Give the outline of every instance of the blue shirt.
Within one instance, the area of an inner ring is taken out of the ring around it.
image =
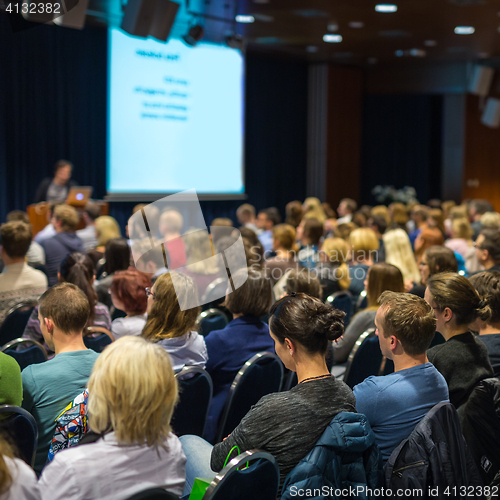
[[[264,253],[271,252],[273,248],[273,244],[272,231],[268,230],[269,231],[265,231],[258,235],[258,238],[264,248]]]
[[[384,463],[388,460],[392,452],[400,443],[410,435],[416,425],[427,413],[432,407],[441,402],[449,400],[448,387],[443,375],[429,362],[383,376],[372,376],[354,387],[353,391],[356,398],[356,408],[359,413],[365,414],[374,432]]]

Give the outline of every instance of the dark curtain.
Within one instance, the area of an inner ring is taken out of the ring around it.
[[[4,14],[0,17],[0,221],[11,209],[25,209],[33,200],[36,189],[43,178],[52,175],[54,162],[64,157],[76,165],[72,176],[79,184],[94,186],[94,198],[102,199],[106,193],[107,32],[104,28],[87,27],[82,31],[40,24],[21,32],[13,32]],[[247,57],[245,171],[248,201],[259,209],[276,205],[283,214],[286,201],[305,198],[307,139],[307,64],[280,60],[250,53]],[[217,216],[235,218],[235,210],[242,201],[203,201],[201,205],[208,225]],[[123,227],[135,203],[110,203],[110,211]]]
[[[397,190],[410,185],[416,189],[419,201],[424,202],[433,198],[440,198],[441,184],[442,111],[442,96],[432,95],[365,95],[363,107],[363,127],[362,150],[361,183],[362,199],[364,203],[377,203],[370,191],[377,185],[393,185]]]

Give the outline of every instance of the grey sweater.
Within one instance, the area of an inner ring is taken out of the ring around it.
[[[275,393],[263,397],[247,414],[227,439],[214,447],[211,457],[211,468],[215,471],[220,471],[232,447],[238,445],[240,452],[252,449],[259,449],[271,453],[277,460],[280,470],[280,491],[287,475],[312,449],[334,417],[342,411],[355,412],[355,398],[351,390],[346,384],[333,378],[314,380],[299,384],[287,392]],[[235,449],[230,458],[234,458],[238,454]]]

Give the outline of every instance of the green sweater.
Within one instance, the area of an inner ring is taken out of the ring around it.
[[[0,352],[0,405],[10,405],[21,406],[23,397],[21,373],[20,367],[15,359],[8,355]]]

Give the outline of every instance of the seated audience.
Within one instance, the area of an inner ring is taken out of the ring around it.
[[[391,229],[398,229],[396,228],[402,229],[406,231],[409,219],[406,206],[402,203],[398,202],[394,202],[389,205],[389,214],[391,218]]]
[[[111,302],[111,298],[109,294],[109,289],[113,281],[114,273],[118,271],[123,271],[128,269],[130,265],[131,255],[131,251],[126,239],[122,238],[116,238],[108,241],[105,248],[103,271],[103,275],[99,280],[94,283],[94,287],[97,293],[99,301],[103,303],[109,308],[112,306]]]
[[[303,215],[303,210],[302,203],[297,200],[288,203],[285,208],[286,216],[285,223],[291,225],[296,228],[298,227],[302,219]]]
[[[56,235],[55,227],[55,223],[54,212],[56,207],[62,203],[56,202],[51,202],[48,206],[46,216],[48,224],[40,231],[35,235],[34,240],[36,243],[41,244],[43,240],[44,240]]]
[[[132,267],[125,271],[118,271],[113,274],[113,280],[109,290],[113,305],[117,309],[125,312],[126,316],[122,318],[118,318],[112,321],[111,326],[111,331],[116,341],[120,337],[127,335],[133,335],[137,336],[141,335],[147,320],[147,296],[145,292],[146,288],[151,287],[151,280],[147,275]]]
[[[394,362],[394,373],[384,376],[371,376],[354,387],[357,411],[366,415],[374,433],[385,464],[395,447],[410,435],[416,425],[434,405],[448,400],[448,389],[445,379],[427,359],[426,352],[433,338],[436,327],[436,320],[431,307],[421,298],[410,294],[385,291],[379,299],[380,306],[376,314],[375,322],[382,354]]]
[[[257,216],[256,223],[257,227],[261,232],[258,236],[259,239],[264,248],[265,254],[272,251],[272,228],[281,222],[281,218],[279,212],[275,207],[271,207],[260,211]]]
[[[471,325],[471,329],[479,333],[478,339],[482,341],[486,346],[491,364],[496,377],[500,376],[500,273],[485,271],[477,274],[471,277],[470,281],[479,294],[490,308],[492,312],[491,316],[488,321],[484,321],[478,318],[475,324]]]
[[[256,224],[256,215],[255,208],[252,204],[245,203],[238,207],[236,214],[239,224],[243,227],[252,230],[258,235],[259,231]]]
[[[470,326],[478,319],[488,321],[491,316],[491,309],[481,298],[468,279],[457,274],[448,272],[434,275],[429,278],[425,295],[425,299],[434,310],[437,321],[437,331],[441,333],[446,341],[444,344],[437,345],[428,350],[427,355],[429,360],[439,370],[446,380],[449,389],[450,401],[457,409],[466,402],[475,386],[483,379],[493,376],[493,370],[489,360],[486,347],[470,330]]]
[[[266,315],[273,301],[271,281],[264,272],[248,269],[248,279],[244,284],[226,296],[225,306],[234,318],[224,329],[210,332],[205,338],[208,356],[208,361],[206,367],[212,378],[213,384],[213,397],[205,430],[205,435],[209,441],[213,441],[217,428],[218,420],[224,406],[231,385],[236,375],[246,361],[259,352],[268,351],[274,352],[274,344],[269,334],[269,326],[260,319]],[[245,274],[247,270],[239,270],[234,276]]]
[[[445,241],[445,246],[458,253],[466,260],[475,253],[474,250],[472,237],[474,233],[469,222],[465,217],[460,219],[453,219],[451,222],[451,238]]]
[[[296,231],[294,227],[288,224],[278,224],[272,228],[273,250],[275,256],[265,260],[264,264],[267,274],[271,279],[275,283],[281,279],[285,273],[293,269],[297,268],[296,255],[296,245],[295,241],[296,235]]]
[[[18,363],[14,358],[0,351],[0,405],[6,405],[21,406],[22,400],[22,388],[21,371]]]
[[[379,248],[379,242],[377,237],[373,230],[368,228],[359,228],[352,231],[349,237],[349,241],[351,248],[351,256],[352,262],[350,269],[351,284],[349,290],[353,296],[355,301],[359,295],[364,289],[364,283],[369,268],[374,262],[376,254]]]
[[[323,236],[324,227],[322,222],[314,218],[306,218],[305,215],[297,229],[297,238],[301,247],[297,255],[297,259],[302,266],[310,269],[315,268],[319,260],[320,241]]]
[[[45,201],[50,202],[54,201],[64,203],[67,199],[70,188],[77,185],[75,181],[71,179],[73,165],[71,162],[62,159],[57,162],[54,167],[54,174],[53,178],[45,178],[39,186],[35,195],[34,203],[39,203]]]
[[[485,213],[490,212],[494,212],[494,207],[489,201],[481,199],[475,199],[470,203],[469,208],[469,218],[472,222],[471,226],[474,231],[474,240],[476,240],[482,229],[481,218]]]
[[[412,208],[411,214],[411,218],[413,221],[415,226],[415,230],[409,233],[409,239],[413,247],[416,239],[422,231],[424,229],[428,227],[429,210],[426,206],[422,205],[418,205]]]
[[[247,267],[254,269],[262,269],[265,263],[264,253],[264,249],[259,240],[255,246],[248,239],[244,237],[243,239],[243,243],[247,265]]]
[[[403,277],[400,270],[396,267],[390,264],[384,263],[376,263],[369,269],[366,280],[367,301],[368,307],[355,315],[345,331],[344,335],[333,344],[334,361],[337,363],[342,363],[346,361],[351,351],[359,337],[370,328],[375,328],[375,317],[379,308],[378,300],[383,291],[404,292],[404,286]]]
[[[100,277],[100,269],[101,265],[99,261],[104,257],[106,244],[112,239],[121,238],[121,234],[119,226],[116,220],[110,216],[100,216],[95,221],[95,230],[97,241],[97,246],[87,252],[93,261],[94,262],[94,266],[98,273],[98,277]]]
[[[485,229],[489,228],[494,229],[500,229],[500,214],[496,212],[486,212],[481,216],[480,221],[481,225],[481,229]]]
[[[126,499],[146,489],[161,488],[178,495],[182,493],[185,480],[185,460],[179,440],[171,431],[170,422],[178,396],[177,384],[169,357],[161,348],[136,337],[128,337],[119,340],[106,348],[96,361],[89,380],[88,417],[89,427],[100,436],[98,441],[60,451],[45,469],[39,482],[42,500],[70,499],[75,500],[97,499],[107,500]]]
[[[443,213],[440,208],[431,208],[428,213],[427,224],[428,228],[437,228],[442,233],[443,239],[446,238]]]
[[[150,276],[153,283],[155,282],[157,278],[163,274],[168,272],[167,263],[168,253],[163,245],[157,240],[153,240],[154,248],[151,247],[151,241],[148,237],[142,240],[134,240],[131,249],[131,251],[136,268]]]
[[[46,270],[49,286],[54,285],[57,281],[57,275],[59,268],[61,262],[67,254],[75,252],[83,253],[84,251],[82,242],[75,233],[79,218],[76,209],[65,204],[56,206],[54,213],[54,224],[56,235],[45,240],[41,244],[44,249],[46,257]]]
[[[385,262],[396,266],[402,272],[406,288],[411,288],[414,282],[420,282],[420,273],[416,262],[408,235],[403,229],[398,228],[387,231],[383,236],[385,252]]]
[[[162,275],[157,279],[152,288],[147,290],[148,296],[147,311],[148,315],[147,322],[142,332],[142,337],[161,346],[169,353],[172,360],[173,369],[177,372],[187,365],[205,367],[207,360],[207,351],[204,338],[195,331],[196,320],[200,311],[198,307],[185,308],[189,305],[198,303],[197,291],[193,279],[187,275],[171,272]]]
[[[327,218],[325,212],[321,203],[319,199],[315,197],[308,197],[304,202],[302,207],[303,209],[303,214],[302,219],[315,219],[323,225]]]
[[[89,301],[83,292],[76,286],[70,283],[62,283],[47,290],[40,298],[39,313],[40,328],[46,343],[55,354],[54,358],[43,363],[30,365],[22,371],[23,395],[22,407],[31,413],[37,422],[39,434],[34,470],[39,474],[47,461],[48,452],[55,429],[55,419],[76,396],[85,390],[93,364],[99,355],[94,351],[87,349],[83,341],[83,330],[87,323],[90,313]]]
[[[83,217],[85,224],[85,228],[80,230],[76,231],[77,236],[82,240],[84,247],[85,251],[92,249],[98,245],[96,234],[95,220],[100,216],[101,207],[96,203],[92,202],[88,202],[85,207],[83,213]]]
[[[111,320],[108,308],[97,300],[97,296],[93,287],[94,277],[94,270],[92,261],[89,256],[81,253],[76,252],[66,256],[61,263],[60,269],[58,275],[58,281],[61,283],[70,283],[76,285],[85,295],[89,302],[89,315],[87,324],[85,326],[84,335],[92,334],[87,328],[94,326],[101,327],[110,330],[111,326]],[[43,344],[44,338],[39,320],[39,305],[34,310],[29,319],[22,337],[36,340]],[[49,344],[45,346],[49,353],[53,352]]]
[[[38,266],[43,266],[45,263],[45,254],[43,249],[40,244],[33,240],[32,239],[30,246],[26,255],[26,261],[31,265],[35,267]],[[7,214],[6,222],[20,221],[27,224],[31,227],[30,219],[27,213],[19,210],[14,210]]]
[[[485,270],[499,272],[500,270],[500,229],[483,229],[478,236],[475,244],[477,261],[483,266]]]
[[[349,268],[347,264],[349,257],[349,247],[346,241],[340,238],[326,238],[323,243],[319,254],[320,260],[320,266],[317,268],[322,288],[322,295],[325,299],[336,292],[348,290],[351,282],[349,274]]]
[[[303,293],[315,298],[322,299],[322,289],[320,280],[316,271],[302,268],[298,269],[291,270],[285,277],[286,281],[284,293],[280,297],[285,294]]]
[[[187,472],[185,494],[190,491],[195,477],[209,477],[221,470],[227,457],[233,458],[238,455],[237,446],[241,452],[252,449],[258,449],[271,453],[278,462],[280,474],[280,492],[287,475],[313,448],[333,418],[340,412],[355,412],[355,398],[348,386],[331,375],[326,366],[325,357],[329,343],[340,337],[343,332],[343,313],[325,304],[318,299],[300,294],[285,297],[273,305],[269,322],[270,334],[275,344],[275,350],[286,368],[296,372],[299,384],[288,391],[266,395],[252,408],[228,437],[222,442],[213,447],[197,436],[184,436],[180,437],[187,460]]]
[[[427,227],[422,230],[415,241],[414,247],[415,253],[415,260],[417,263],[421,261],[422,256],[426,249],[432,246],[438,245],[440,246],[444,244],[444,239],[443,235],[439,229],[435,228],[431,228]]]
[[[171,269],[178,269],[186,264],[186,249],[181,233],[184,222],[182,215],[178,211],[171,209],[167,209],[160,215],[159,226],[160,234],[165,245],[165,247],[168,253],[168,267]]]
[[[367,220],[367,226],[374,231],[379,241],[379,249],[376,255],[375,262],[384,262],[386,258],[385,254],[385,250],[383,238],[388,226],[386,218],[382,215],[371,215]]]
[[[340,201],[337,211],[338,216],[337,223],[338,224],[350,223],[352,220],[353,214],[357,209],[357,204],[355,200],[349,198],[345,198]]]

